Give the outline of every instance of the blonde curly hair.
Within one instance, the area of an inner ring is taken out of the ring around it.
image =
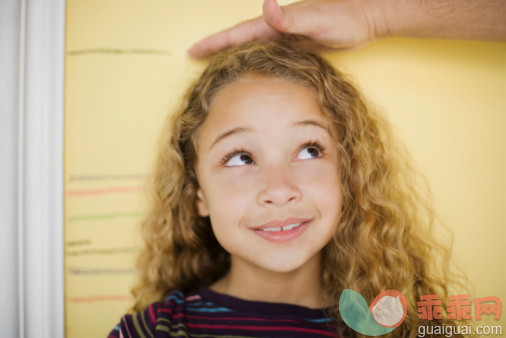
[[[360,293],[370,303],[378,293],[388,289],[398,290],[405,296],[408,304],[408,312],[402,325],[390,334],[397,336],[416,336],[417,325],[427,325],[418,319],[416,301],[422,295],[439,294],[443,300],[448,298],[449,284],[459,284],[459,276],[450,272],[448,265],[451,249],[437,243],[432,229],[435,218],[427,188],[423,194],[419,187],[427,187],[425,180],[414,169],[405,150],[394,139],[388,123],[379,115],[369,108],[355,87],[322,57],[282,42],[256,42],[230,48],[216,55],[199,78],[190,86],[179,109],[169,117],[163,129],[157,163],[152,183],[153,199],[151,208],[141,227],[145,246],[138,259],[139,281],[132,291],[135,298],[134,311],[140,311],[153,301],[161,301],[170,290],[179,289],[186,292],[208,286],[225,275],[230,266],[230,255],[221,247],[213,233],[209,218],[197,215],[196,194],[199,187],[195,172],[197,132],[209,113],[212,98],[223,87],[248,75],[281,78],[314,90],[322,113],[331,121],[338,139],[339,165],[343,198],[342,215],[333,238],[324,248],[322,254],[322,279],[325,295],[335,303],[331,315],[340,318],[338,308],[339,297],[343,289],[352,289]],[[339,325],[341,335],[358,335],[343,325]]]

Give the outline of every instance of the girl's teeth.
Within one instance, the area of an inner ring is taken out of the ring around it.
[[[281,227],[274,227],[270,228],[265,228],[261,230],[265,231],[281,231]]]
[[[261,229],[264,231],[277,231],[286,230],[290,230],[302,224],[300,223],[295,223],[293,224],[287,225],[283,227],[275,227]]]
[[[299,226],[302,223],[294,223],[296,224],[291,224],[283,227],[283,230],[289,230]]]

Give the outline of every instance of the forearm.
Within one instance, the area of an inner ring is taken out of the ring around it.
[[[499,41],[506,41],[506,0],[372,0],[371,5],[375,10],[376,31],[377,37],[396,36],[437,38],[468,39]]]

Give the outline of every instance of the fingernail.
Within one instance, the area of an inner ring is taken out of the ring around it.
[[[281,13],[282,11],[281,7],[277,1],[278,0],[271,0],[274,2],[276,9],[278,13],[283,14]]]

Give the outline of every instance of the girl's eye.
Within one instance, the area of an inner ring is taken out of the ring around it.
[[[240,166],[253,164],[254,162],[251,156],[247,154],[243,153],[239,153],[239,154],[227,156],[224,161],[224,165],[228,167]]]
[[[323,152],[322,148],[318,145],[312,145],[306,145],[305,148],[300,151],[297,156],[297,159],[305,160],[306,159],[312,159],[317,158],[322,156],[322,152]]]

